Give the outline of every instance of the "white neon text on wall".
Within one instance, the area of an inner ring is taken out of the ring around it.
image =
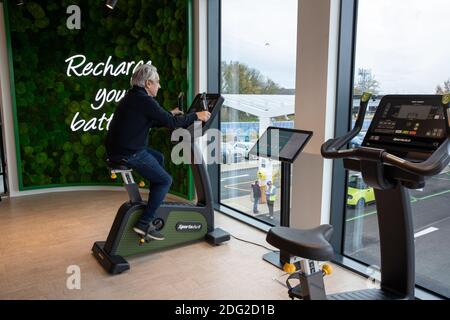
[[[151,64],[151,61],[145,62],[141,60],[137,62],[133,61],[126,62],[122,62],[117,65],[112,64],[112,56],[109,56],[105,62],[99,62],[95,63],[87,60],[86,56],[79,54],[75,54],[64,61],[67,63],[66,73],[67,77],[108,77],[131,76],[137,68],[145,63]],[[81,130],[85,132],[93,130],[100,130],[98,131],[108,130],[114,114],[108,116],[105,112],[99,118],[95,117],[88,119],[81,119],[80,112],[77,112],[72,119],[70,127],[73,132]],[[94,102],[89,105],[95,111],[102,109],[108,103],[118,103],[125,95],[127,90],[118,90],[114,89],[110,90],[106,88],[99,88],[95,96]]]

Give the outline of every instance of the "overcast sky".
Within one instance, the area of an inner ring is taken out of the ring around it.
[[[450,0],[360,0],[356,66],[371,69],[381,84],[382,93],[434,93],[436,86],[450,78]]]
[[[382,93],[433,93],[437,85],[450,78],[450,0],[360,0],[358,30],[356,67],[371,69],[376,78],[380,82]],[[246,63],[286,88],[295,88],[296,35],[297,21],[297,0],[270,1],[266,0],[223,0],[222,43],[222,59],[228,61],[232,60]]]
[[[278,1],[268,0],[222,0],[222,60],[243,62],[256,69],[285,88],[295,88],[296,39],[297,35],[297,0],[282,0]]]

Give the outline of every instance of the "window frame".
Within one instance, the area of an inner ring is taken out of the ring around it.
[[[335,136],[342,136],[351,130],[351,117],[352,115],[354,76],[357,39],[358,15],[358,8],[359,0],[341,0],[341,12],[339,38],[338,73],[337,86],[336,112],[335,127]],[[336,253],[336,256],[333,262],[364,277],[370,277],[368,269],[369,265],[361,261],[345,255],[346,213],[347,190],[348,184],[348,176],[347,172],[344,168],[342,159],[333,162],[332,190],[331,205],[331,218],[330,223],[334,228],[334,232],[331,243]],[[429,290],[416,284],[416,297],[419,299],[446,299],[445,297]]]
[[[3,191],[0,195],[0,202],[2,196],[6,196],[8,193],[7,179],[6,170],[6,157],[3,138],[3,127],[1,113],[1,109],[0,111],[0,166],[1,168],[0,175],[3,179],[2,178],[3,184]],[[0,108],[1,106],[1,101],[0,103]]]
[[[208,6],[207,11],[208,15],[207,20],[208,29],[207,33],[208,49],[207,57],[208,61],[207,68],[207,75],[208,79],[207,84],[208,92],[212,92],[221,93],[221,29],[222,23],[221,16],[222,0],[208,0]],[[252,217],[237,209],[222,203],[221,194],[221,164],[208,165],[208,166],[214,201],[214,209],[219,212],[248,225],[267,233],[273,226],[263,221]],[[220,112],[212,124],[211,128],[220,130],[221,118]]]
[[[358,0],[340,0],[340,19],[338,64],[335,127],[335,136],[341,136],[347,133],[351,128],[351,107],[353,103],[353,90],[358,18]],[[334,232],[331,242],[336,253],[334,263],[364,277],[371,277],[367,269],[368,265],[344,255],[345,225],[348,176],[341,160],[333,163],[331,210],[330,222],[334,227]],[[221,84],[221,0],[208,0],[208,91],[215,92],[220,92]],[[211,179],[214,198],[214,209],[219,212],[264,232],[269,232],[271,225],[255,219],[235,209],[221,203],[220,192],[220,165],[216,164],[208,167]],[[446,299],[442,296],[425,288],[416,286],[416,298],[421,299]],[[213,125],[215,129],[220,129],[220,113]]]
[[[336,118],[335,121],[335,136],[344,136],[351,128],[351,108],[353,97],[353,88],[354,76],[353,74],[356,48],[358,0],[341,0],[339,40],[338,68],[337,77]],[[344,168],[342,159],[333,162],[332,190],[330,223],[334,226],[334,232],[331,243],[336,253],[340,255],[344,254],[345,222],[346,205],[347,193],[346,189],[348,182],[347,174]]]
[[[220,93],[220,72],[221,50],[220,44],[221,42],[221,0],[208,0],[207,3],[207,81],[207,91],[210,93]],[[208,166],[208,171],[210,178],[214,202],[213,206],[215,210],[220,211],[220,164],[215,163]],[[220,111],[212,123],[210,128],[218,130],[220,129]]]

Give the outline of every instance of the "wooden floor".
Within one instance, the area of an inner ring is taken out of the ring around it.
[[[262,261],[261,257],[267,250],[234,240],[220,247],[212,247],[203,242],[152,255],[142,256],[130,259],[131,271],[118,276],[107,275],[90,253],[93,242],[105,239],[113,220],[116,210],[126,198],[126,194],[121,192],[70,192],[17,198],[0,202],[0,299],[170,299],[187,300],[191,299],[272,300],[287,299],[286,290],[279,281],[284,282],[283,273]],[[326,279],[327,290],[331,293],[366,288],[366,280],[336,266],[334,275]],[[216,214],[216,225],[239,237],[264,244],[265,234],[220,214]],[[78,265],[81,270],[81,290],[67,290],[66,282],[69,275],[65,273],[70,265]]]

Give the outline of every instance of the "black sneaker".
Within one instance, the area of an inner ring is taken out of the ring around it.
[[[134,228],[133,229],[135,232],[141,236],[150,238],[151,239],[160,241],[165,240],[165,237],[160,232],[156,230],[155,225],[154,227],[152,223],[148,224],[145,224],[138,222]]]

